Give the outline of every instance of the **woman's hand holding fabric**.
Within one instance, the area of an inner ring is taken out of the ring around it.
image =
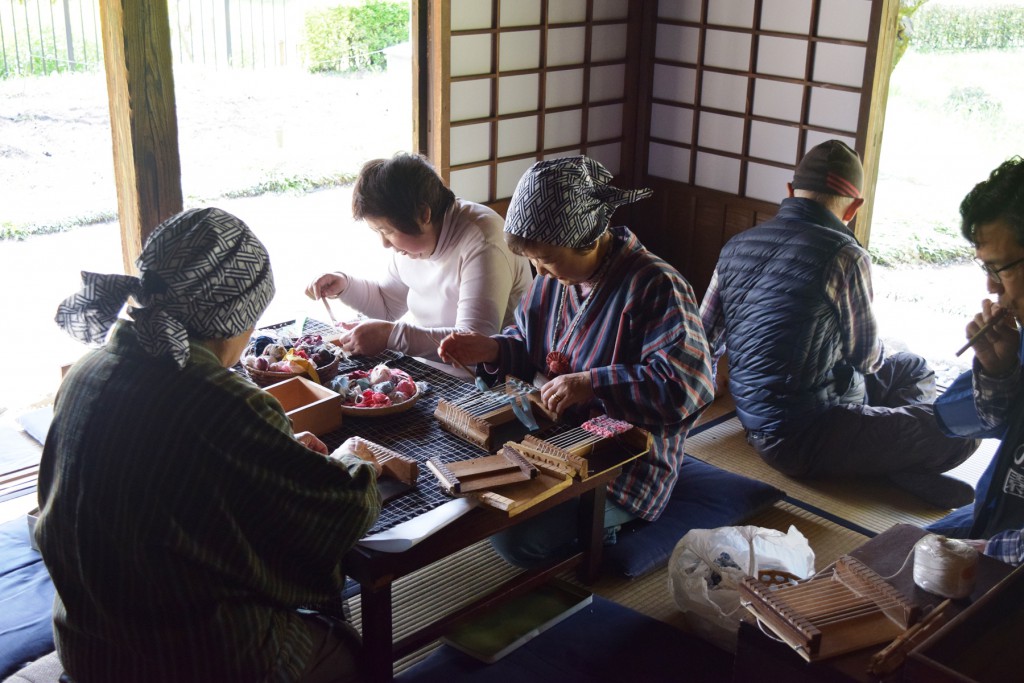
[[[295,434],[294,436],[297,441],[313,451],[322,455],[328,455],[329,449],[317,436],[310,432],[305,431]]]
[[[324,274],[313,280],[307,288],[305,292],[308,297],[315,300],[327,297],[336,297],[345,291],[348,285],[348,278],[344,273],[338,272]]]
[[[440,342],[438,349],[438,355],[444,362],[452,364],[456,361],[464,365],[474,365],[480,363],[497,363],[499,352],[498,343],[493,338],[476,333],[454,332]]]
[[[568,408],[575,405],[586,404],[592,401],[595,396],[590,373],[586,372],[572,373],[558,376],[546,383],[541,389],[541,399],[548,410],[555,413],[557,417],[561,417],[562,413]]]
[[[350,437],[339,446],[329,457],[333,459],[339,460],[346,455],[351,455],[372,465],[373,470],[378,478],[382,473],[383,469],[382,466],[368,449],[360,449],[356,448],[356,444],[359,437]]]
[[[359,320],[340,324],[339,329],[343,331],[339,337],[341,348],[347,353],[355,355],[370,356],[379,354],[388,348],[388,342],[395,323],[381,320]]]

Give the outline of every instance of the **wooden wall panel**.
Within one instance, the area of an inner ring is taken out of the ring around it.
[[[702,297],[711,278],[722,245],[731,237],[773,216],[777,209],[777,204],[750,199],[663,179],[651,178],[647,186],[655,190],[652,197],[637,204],[627,223],[647,248],[675,266],[693,286],[698,297]]]

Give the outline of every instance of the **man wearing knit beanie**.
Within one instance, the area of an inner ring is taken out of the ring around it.
[[[798,165],[776,217],[732,238],[724,247],[701,308],[703,324],[716,361],[728,350],[729,388],[749,442],[766,462],[789,476],[813,478],[883,477],[937,507],[949,509],[973,501],[972,486],[942,473],[959,465],[977,448],[979,441],[945,436],[934,417],[935,376],[922,357],[903,351],[886,357],[871,307],[872,293],[869,256],[848,226],[863,203],[863,169],[859,155],[841,140],[829,140],[810,149]]]

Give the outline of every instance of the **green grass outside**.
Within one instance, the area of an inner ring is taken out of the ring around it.
[[[948,263],[968,259],[973,251],[960,235],[958,206],[965,194],[1001,162],[1024,151],[1024,89],[1020,88],[1020,74],[1024,68],[1024,50],[957,53],[919,53],[911,49],[902,58],[892,75],[884,130],[869,249],[875,262],[887,265],[914,263]]]

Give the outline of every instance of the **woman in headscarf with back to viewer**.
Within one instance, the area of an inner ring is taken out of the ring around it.
[[[386,272],[369,279],[338,272],[319,275],[305,290],[310,299],[335,298],[369,318],[344,324],[340,344],[345,351],[359,355],[376,355],[386,348],[435,361],[438,341],[455,330],[493,335],[512,322],[514,310],[533,277],[527,259],[510,252],[503,239],[501,216],[486,206],[456,197],[424,157],[400,152],[389,159],[375,159],[364,164],[353,189],[352,206],[354,219],[363,221],[380,236],[382,246],[393,251]]]
[[[179,213],[154,229],[137,261],[139,276],[83,273],[83,289],[59,305],[56,322],[79,341],[100,346],[75,362],[60,387],[39,470],[39,515],[35,536],[56,589],[53,636],[63,667],[75,682],[334,682],[359,680],[360,643],[357,632],[340,617],[304,609],[338,600],[344,583],[342,557],[375,522],[381,506],[375,478],[380,466],[349,454],[344,446],[333,453],[312,433],[294,434],[280,402],[228,368],[237,363],[258,320],[275,293],[267,250],[240,219],[211,207]],[[117,319],[127,301],[126,319]]]
[[[564,420],[575,423],[601,413],[645,429],[654,436],[651,451],[632,463],[609,486],[605,513],[606,543],[614,542],[616,529],[632,519],[656,520],[662,514],[677,480],[685,435],[714,395],[709,352],[692,287],[673,267],[644,248],[627,227],[609,227],[614,209],[649,196],[650,190],[621,190],[608,184],[612,176],[598,161],[581,156],[538,162],[518,181],[505,218],[506,241],[512,251],[527,256],[539,274],[516,311],[515,323],[496,336],[456,332],[441,341],[439,356],[478,366],[476,372],[492,381],[511,375],[529,381],[538,373],[545,381],[539,393],[546,407]],[[492,542],[508,562],[528,568],[572,552],[576,546],[576,500],[493,537]]]

